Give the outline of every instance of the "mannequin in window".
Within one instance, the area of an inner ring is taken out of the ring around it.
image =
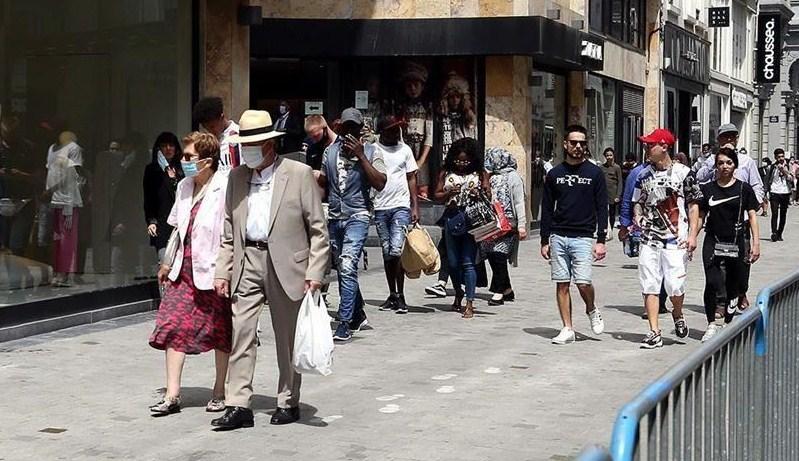
[[[453,142],[466,137],[477,139],[476,117],[472,104],[469,84],[466,79],[454,72],[450,72],[442,89],[438,110],[441,129],[440,140],[437,144],[440,148],[441,154],[439,164],[443,163],[443,159]]]
[[[423,96],[428,77],[428,70],[423,66],[414,62],[407,62],[401,73],[400,80],[403,86],[405,100],[399,112],[407,122],[407,128],[404,134],[404,141],[411,149],[417,162],[418,170],[417,176],[418,192],[421,198],[427,199],[431,180],[430,167],[428,159],[433,142],[433,126],[432,109],[429,103],[423,100]]]

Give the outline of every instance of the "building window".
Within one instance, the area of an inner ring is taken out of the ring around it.
[[[589,24],[591,29],[637,48],[644,48],[644,25],[646,0],[589,0]]]

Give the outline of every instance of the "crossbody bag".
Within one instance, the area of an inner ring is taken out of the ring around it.
[[[739,235],[744,227],[743,224],[743,183],[740,184],[738,220],[735,225],[735,237],[733,243],[722,242],[714,235],[715,242],[714,247],[714,257],[731,258],[741,258],[741,253],[738,241]]]

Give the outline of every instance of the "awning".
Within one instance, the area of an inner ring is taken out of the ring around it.
[[[510,55],[531,56],[536,63],[567,70],[602,70],[603,40],[553,20],[538,16],[517,17],[402,19],[282,19],[264,18],[261,25],[251,26],[250,54],[254,57],[336,58],[360,57],[413,56],[479,56]]]

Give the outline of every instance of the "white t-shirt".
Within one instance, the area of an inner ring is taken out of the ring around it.
[[[418,167],[411,148],[402,142],[395,146],[385,146],[377,142],[365,145],[365,148],[381,155],[385,164],[387,179],[385,188],[377,193],[374,199],[374,210],[386,210],[401,207],[410,208],[411,202],[407,179],[407,174],[417,171]]]
[[[770,192],[774,194],[787,194],[791,193],[786,177],[781,175],[778,167],[775,167],[770,188]]]
[[[226,172],[240,165],[240,148],[239,144],[229,142],[230,137],[239,134],[239,125],[230,120],[228,125],[224,130],[219,140],[220,144],[220,158],[218,170],[221,171]]]

